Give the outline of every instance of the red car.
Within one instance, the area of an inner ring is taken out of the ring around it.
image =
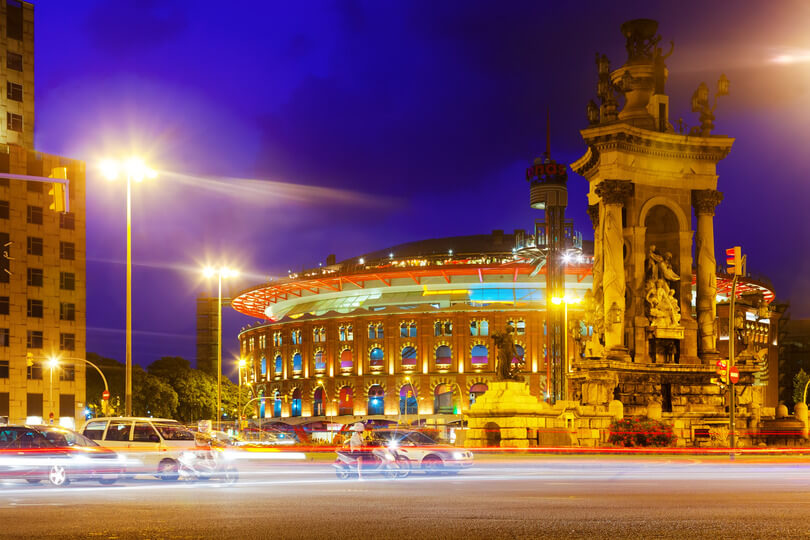
[[[15,425],[13,426],[0,426],[0,476],[8,478],[17,478],[24,479],[33,484],[46,480],[53,486],[61,486],[76,480],[97,480],[103,484],[112,484],[124,473],[124,465],[118,455],[80,434],[66,428],[54,426],[37,426]]]

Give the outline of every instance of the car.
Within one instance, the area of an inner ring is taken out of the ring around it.
[[[90,419],[82,429],[82,434],[127,457],[127,473],[151,474],[165,481],[177,480],[180,475],[180,458],[187,452],[207,452],[209,447],[196,441],[194,433],[175,420],[145,417],[116,417]]]
[[[473,454],[468,450],[437,442],[428,436],[417,431],[387,430],[376,430],[371,433],[371,437],[388,445],[397,455],[397,461],[404,473],[417,469],[429,474],[455,474],[473,465]]]
[[[0,474],[7,477],[24,479],[33,484],[46,480],[53,486],[61,486],[77,480],[96,480],[103,484],[111,484],[118,480],[124,470],[124,464],[116,453],[69,429],[55,426],[17,425],[0,426]]]

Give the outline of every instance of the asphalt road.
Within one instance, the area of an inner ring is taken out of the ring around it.
[[[452,477],[411,476],[405,479],[337,480],[328,462],[242,462],[239,482],[232,487],[210,482],[162,482],[137,478],[106,487],[91,483],[77,483],[61,488],[28,485],[14,480],[0,484],[0,537],[7,538],[284,538],[400,538],[419,540],[426,538],[801,538],[810,537],[810,462],[794,457],[790,461],[761,459],[750,461],[707,458],[625,457],[565,457],[555,456],[506,460],[481,458],[474,468]]]

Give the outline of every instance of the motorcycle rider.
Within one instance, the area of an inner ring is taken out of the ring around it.
[[[362,464],[364,452],[364,440],[361,434],[364,430],[364,425],[359,422],[354,424],[351,428],[353,432],[349,442],[350,451],[357,462],[357,467],[358,479],[362,481]]]

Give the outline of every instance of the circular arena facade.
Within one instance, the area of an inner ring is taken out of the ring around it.
[[[495,231],[490,235],[464,236],[414,242],[339,262],[330,260],[323,266],[243,290],[232,299],[232,308],[259,321],[242,329],[239,335],[242,357],[248,361],[243,380],[252,386],[255,396],[264,396],[259,414],[265,418],[309,417],[313,420],[349,421],[349,417],[383,415],[392,419],[403,417],[442,424],[458,418],[494,378],[495,358],[491,335],[509,325],[514,328],[514,340],[531,394],[546,398],[546,283],[544,270],[514,250],[523,237],[522,230],[511,234]],[[583,254],[569,258],[565,268],[566,296],[582,297],[591,286],[591,259],[586,245]],[[770,288],[748,280],[741,285],[762,292],[769,302],[774,297]],[[718,274],[718,301],[728,287],[728,279]],[[569,320],[579,320],[576,304],[568,308]],[[568,357],[576,354],[574,340],[568,335]]]

